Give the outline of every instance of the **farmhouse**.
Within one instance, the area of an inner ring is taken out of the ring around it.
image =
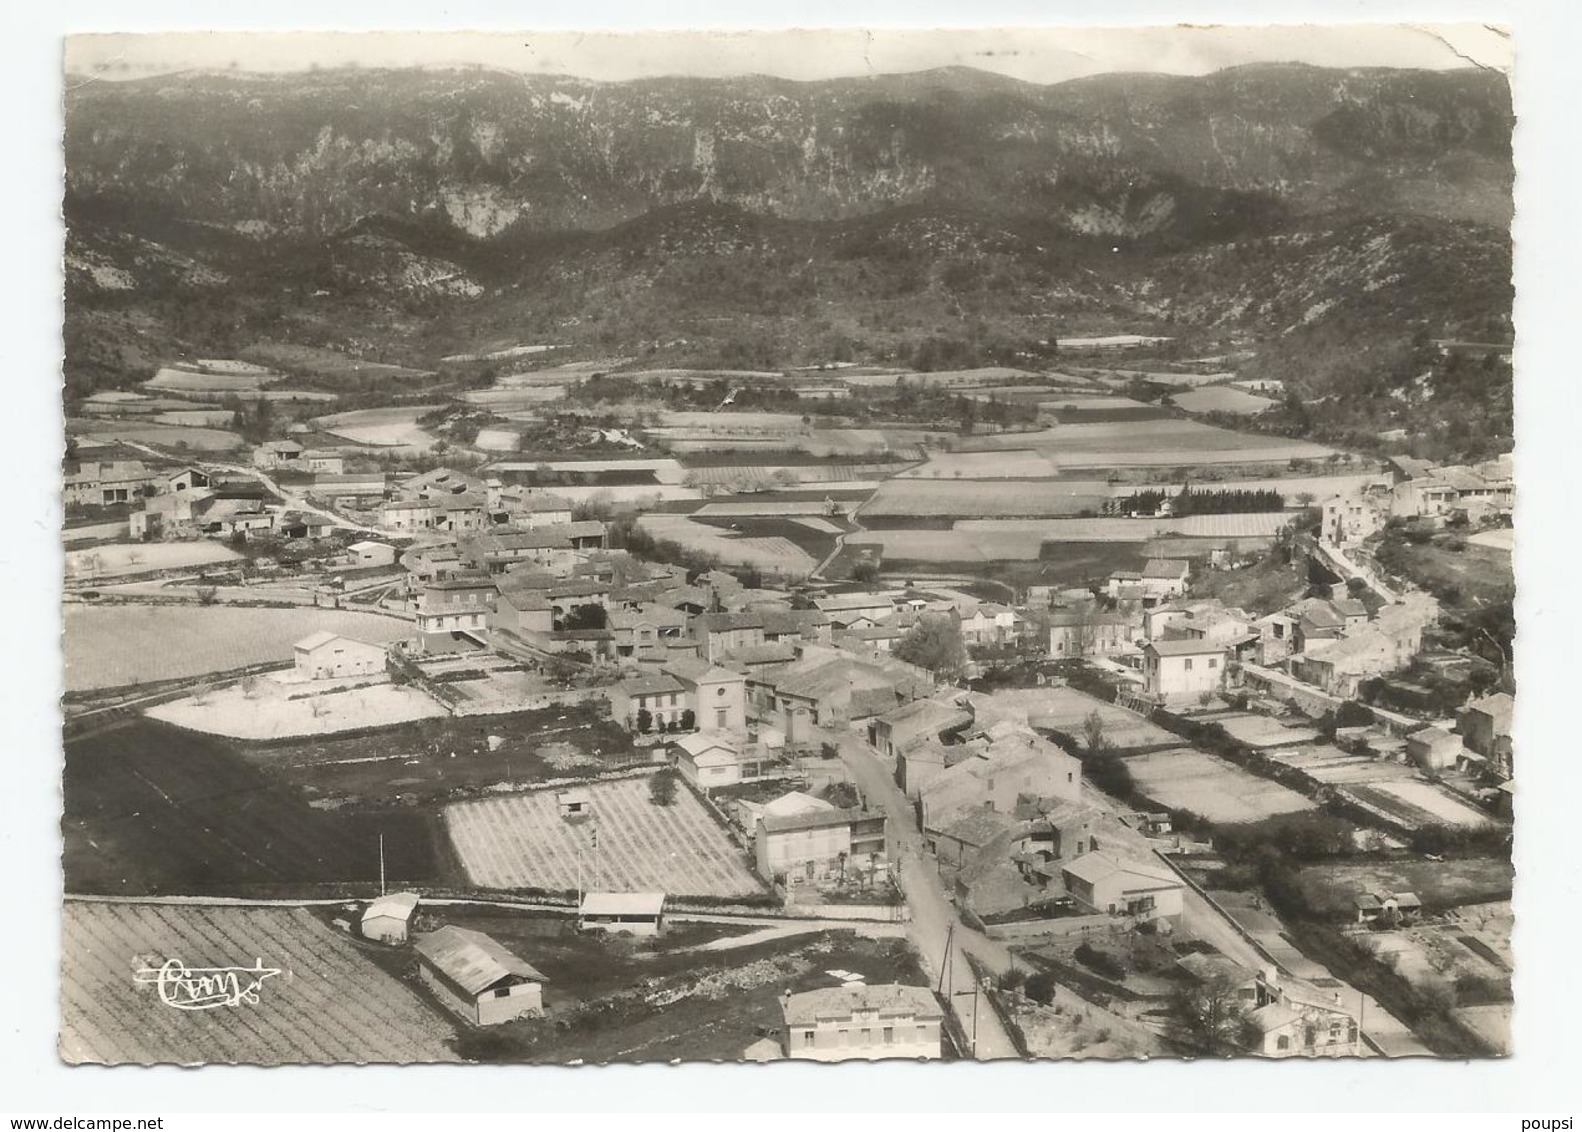
[[[1181,704],[1218,691],[1224,677],[1225,646],[1213,642],[1190,639],[1149,641],[1143,648],[1144,694],[1158,702],[1169,704]]]
[[[1508,693],[1498,692],[1474,701],[1460,715],[1458,726],[1466,747],[1488,761],[1492,770],[1502,777],[1509,778],[1513,774],[1512,731],[1514,700]]]
[[[659,936],[665,929],[664,908],[667,896],[663,893],[588,892],[583,898],[579,911],[579,927],[583,929],[597,929],[621,932],[638,936]]]
[[[417,531],[434,529],[437,525],[439,514],[437,507],[429,501],[404,499],[383,503],[379,510],[379,525],[382,529],[394,531]]]
[[[934,993],[927,987],[891,985],[862,985],[827,988],[782,997],[783,1041],[786,1058],[826,1062],[860,1059],[875,1060],[890,1058],[935,1059],[942,1056],[941,1028],[944,1014]]]
[[[1111,655],[1132,650],[1136,624],[1133,619],[1117,611],[1100,611],[1090,607],[1085,609],[1060,609],[1048,615],[1050,656],[1057,658]]]
[[[346,506],[372,505],[384,499],[386,491],[386,482],[383,473],[359,473],[337,474],[322,473],[316,475],[309,493],[311,497]]]
[[[627,609],[613,610],[608,615],[608,626],[612,632],[616,657],[640,660],[665,660],[669,654],[667,643],[681,640],[688,624],[686,615],[656,603],[647,603],[634,610]]]
[[[1260,1006],[1246,1015],[1260,1036],[1257,1052],[1266,1057],[1355,1057],[1361,1050],[1358,1021],[1344,1006],[1338,994],[1295,979],[1288,979],[1278,983],[1266,976],[1260,976],[1257,991]]]
[[[142,462],[133,460],[91,461],[83,460],[69,465],[63,481],[63,502],[69,506],[106,506],[134,501],[145,493],[145,489],[153,484],[154,476]]]
[[[371,902],[364,911],[361,920],[361,931],[364,938],[390,944],[407,943],[410,923],[421,899],[415,892],[402,892],[381,897]]]
[[[1155,598],[1164,598],[1180,596],[1186,592],[1191,562],[1181,559],[1156,558],[1148,560],[1141,572],[1141,582],[1148,597]]]
[[[1395,671],[1407,665],[1420,650],[1423,628],[1438,612],[1430,597],[1426,603],[1419,601],[1387,606],[1380,610],[1377,618],[1339,640],[1311,643],[1302,652],[1287,658],[1291,674],[1334,695],[1353,697],[1361,680]]]
[[[1421,900],[1413,893],[1407,892],[1399,893],[1366,891],[1359,893],[1354,897],[1353,904],[1357,911],[1357,923],[1370,926],[1396,926],[1413,922],[1421,915],[1422,907]]]
[[[894,708],[914,684],[882,669],[878,662],[872,663],[833,653],[810,654],[772,674],[772,683],[764,687],[761,705],[778,728],[786,733],[788,743],[795,744],[811,740],[812,727],[839,727],[850,721],[882,714]]]
[[[328,679],[382,674],[387,670],[386,648],[322,631],[298,641],[294,646],[295,672],[308,679]]]
[[[891,615],[895,610],[894,602],[886,597],[869,593],[854,593],[818,597],[813,604],[828,618],[832,629],[848,629],[864,624],[872,625]]]
[[[267,441],[253,451],[253,466],[266,470],[287,470],[303,467],[302,455],[304,450],[302,446],[293,441]]]
[[[298,465],[313,473],[344,474],[344,458],[341,453],[329,450],[308,450],[302,452],[298,460]]]
[[[977,749],[972,756],[929,777],[919,789],[918,810],[926,840],[933,832],[944,831],[964,809],[989,809],[1006,816],[1014,814],[1023,796],[1078,802],[1081,792],[1081,762],[1029,730],[1016,729]]]
[[[898,756],[930,740],[942,740],[970,725],[974,717],[969,704],[958,703],[947,694],[943,699],[919,699],[869,721],[868,729],[869,742],[881,755]]]
[[[732,652],[765,644],[764,624],[760,614],[743,612],[738,613],[709,613],[698,616],[693,623],[693,634],[700,643],[701,656],[711,662],[715,662]]]
[[[142,507],[129,515],[129,531],[132,538],[142,540],[153,540],[198,535],[200,523],[212,494],[208,489],[195,489],[191,491],[158,495],[145,499]]]
[[[1391,514],[1391,501],[1388,491],[1388,485],[1384,485],[1384,492],[1347,496],[1338,494],[1324,501],[1322,507],[1321,539],[1330,545],[1345,548],[1356,546],[1383,529]]]
[[[496,481],[491,480],[489,486],[493,509],[504,516],[506,522],[515,527],[531,530],[540,527],[570,524],[573,520],[573,506],[571,500],[538,489],[514,487],[496,487]]]
[[[1104,852],[1093,852],[1077,858],[1063,866],[1062,873],[1068,893],[1081,905],[1096,912],[1150,919],[1179,916],[1183,909],[1183,883],[1167,869],[1129,862]]]
[[[498,591],[493,579],[459,574],[426,582],[417,612],[417,625],[421,647],[426,651],[451,651],[487,645],[488,631],[487,620],[498,598]]]
[[[925,741],[899,754],[896,761],[895,780],[910,800],[916,801],[924,787],[942,771],[968,759],[978,757],[980,746],[947,745],[935,740]]]
[[[766,878],[784,877],[787,883],[824,880],[859,867],[874,869],[886,860],[886,819],[883,812],[857,809],[816,810],[781,816],[760,816],[754,832],[754,849],[758,870]]]
[[[449,1008],[473,1025],[483,1026],[507,1022],[531,1013],[543,1012],[542,989],[547,979],[532,966],[483,933],[448,925],[438,930],[417,937],[419,979]]]
[[[209,475],[199,468],[187,467],[172,473],[167,472],[155,485],[157,494],[176,494],[209,487],[211,481]]]

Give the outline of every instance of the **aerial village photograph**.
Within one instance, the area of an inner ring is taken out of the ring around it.
[[[1445,39],[1384,25],[1260,35],[1220,28],[948,33],[589,36],[431,35],[74,35],[64,43],[63,862],[58,1057],[71,1065],[1293,1059],[1499,1059],[1511,1055],[1515,647],[1511,58],[1505,36],[1483,28],[1481,63]]]

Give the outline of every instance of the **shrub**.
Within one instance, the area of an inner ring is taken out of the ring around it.
[[[1124,966],[1113,956],[1086,943],[1078,945],[1074,953],[1075,959],[1100,975],[1113,981],[1125,980],[1126,972]]]
[[[650,779],[650,800],[654,805],[667,806],[674,804],[677,790],[677,773],[673,768],[667,767],[656,772]]]
[[[1053,976],[1046,972],[1035,972],[1027,977],[1023,988],[1026,995],[1033,1001],[1042,1005],[1049,1005],[1053,1002],[1056,991],[1056,984]]]

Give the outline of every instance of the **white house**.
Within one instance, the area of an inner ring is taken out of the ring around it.
[[[1209,641],[1188,638],[1150,641],[1143,648],[1144,695],[1166,704],[1194,701],[1203,695],[1216,693],[1221,686],[1225,672],[1226,650],[1224,645]]]
[[[449,1008],[474,1025],[490,1025],[511,1021],[524,1015],[543,1012],[542,990],[546,976],[485,934],[451,925],[417,937],[419,979]]]
[[[419,894],[411,892],[403,892],[383,896],[370,903],[364,912],[361,921],[361,930],[364,938],[392,944],[406,943],[408,939],[410,922],[419,904]]]
[[[354,567],[361,568],[388,566],[395,564],[396,550],[392,545],[373,541],[362,541],[352,544],[346,549]]]
[[[296,643],[294,647],[296,672],[309,679],[329,679],[356,676],[376,675],[386,671],[386,651],[384,647],[363,642],[324,631],[320,631]]]
[[[1178,877],[1166,869],[1126,861],[1104,852],[1091,852],[1064,865],[1062,871],[1068,893],[1080,904],[1096,912],[1136,916],[1143,919],[1179,916],[1182,912],[1184,886]]]
[[[938,1059],[942,1054],[941,1043],[942,1007],[930,987],[857,984],[783,995],[782,1002],[784,1051],[787,1058],[825,1062],[891,1059]]]

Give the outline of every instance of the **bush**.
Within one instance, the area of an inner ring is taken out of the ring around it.
[[[1027,977],[1023,989],[1028,998],[1041,1005],[1049,1005],[1053,1002],[1056,991],[1056,983],[1052,975],[1047,972],[1035,972]]]
[[[1125,967],[1113,956],[1094,947],[1087,943],[1082,943],[1075,949],[1074,958],[1098,974],[1113,981],[1123,981],[1126,975]]]
[[[676,796],[678,775],[674,768],[666,767],[656,772],[650,779],[650,800],[654,805],[668,806],[673,804]]]

